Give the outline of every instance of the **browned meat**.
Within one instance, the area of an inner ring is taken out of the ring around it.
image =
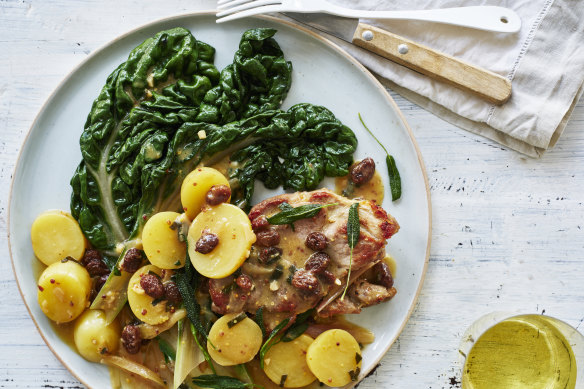
[[[355,313],[360,313],[362,308],[369,306],[378,304],[384,301],[391,299],[397,292],[393,285],[393,279],[388,266],[383,262],[379,262],[358,277],[350,286],[344,299],[337,298],[319,312],[320,316],[328,317],[340,314]]]
[[[301,313],[320,304],[324,301],[330,300],[333,307],[324,310],[323,314],[329,316],[331,312],[344,313],[357,312],[362,307],[386,300],[396,293],[375,280],[361,277],[351,286],[342,304],[332,298],[344,287],[349,267],[349,249],[346,236],[349,206],[359,201],[359,215],[361,227],[359,240],[353,251],[352,275],[358,275],[369,269],[384,258],[386,241],[400,229],[394,218],[373,202],[347,199],[324,189],[317,191],[286,194],[267,199],[253,207],[249,215],[250,221],[262,220],[262,232],[277,233],[279,240],[260,239],[252,248],[250,256],[241,268],[241,273],[251,277],[254,286],[250,288],[242,288],[235,275],[209,281],[209,290],[213,303],[213,310],[221,314],[244,311],[254,313],[262,306],[265,313]],[[293,230],[290,225],[276,225],[266,229],[264,220],[281,211],[278,206],[284,202],[296,207],[307,204],[337,204],[322,209],[315,217],[295,221]],[[316,232],[323,235],[317,239],[327,245],[306,245],[307,237]]]

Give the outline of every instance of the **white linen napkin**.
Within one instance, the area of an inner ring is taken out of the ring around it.
[[[538,157],[555,144],[562,132],[574,107],[584,88],[584,1],[578,0],[457,0],[413,0],[397,2],[390,0],[329,0],[336,4],[355,9],[382,10],[405,9],[426,9],[478,5],[495,5],[507,7],[516,11],[522,19],[522,29],[516,34],[492,33],[465,28],[424,22],[367,20],[363,21],[507,77],[512,83],[512,97],[503,106],[495,106],[456,88],[432,79],[350,44],[327,35],[372,71],[380,76],[386,85],[400,94],[440,117],[464,129],[491,139],[529,156]]]

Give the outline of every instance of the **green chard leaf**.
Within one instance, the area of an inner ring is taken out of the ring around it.
[[[350,260],[346,283],[345,288],[341,297],[341,301],[343,300],[346,293],[349,285],[352,267],[353,251],[358,242],[360,234],[360,224],[358,211],[359,203],[357,202],[350,205],[347,223],[347,240],[350,250]]]
[[[358,113],[359,119],[366,130],[384,150],[386,154],[386,163],[390,184],[390,188],[392,196],[392,201],[398,200],[401,196],[401,178],[394,159],[389,153],[385,147],[365,124],[362,118],[360,113]]]

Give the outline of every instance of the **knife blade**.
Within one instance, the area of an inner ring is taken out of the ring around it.
[[[284,15],[300,23],[353,44],[439,81],[444,82],[481,98],[493,104],[500,105],[506,102],[511,96],[511,82],[506,78],[498,74],[433,49],[374,26],[362,23],[357,19],[339,17],[334,15],[318,13],[295,13],[285,12]]]

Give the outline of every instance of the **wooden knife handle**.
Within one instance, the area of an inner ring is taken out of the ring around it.
[[[499,75],[450,56],[381,29],[370,25],[359,23],[352,40],[354,44],[388,59],[440,81],[447,83],[464,91],[469,92],[489,102],[500,105],[506,102],[511,94],[511,81]]]

